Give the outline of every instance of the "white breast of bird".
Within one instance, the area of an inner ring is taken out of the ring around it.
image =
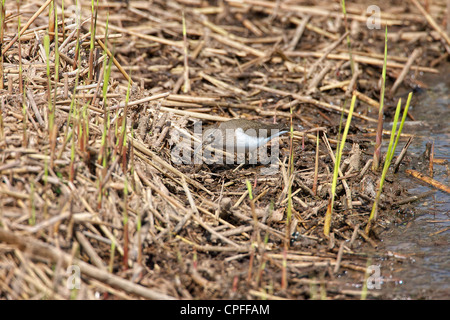
[[[227,139],[227,148],[229,145],[229,142],[234,143],[234,146],[236,149],[241,150],[245,149],[246,150],[251,151],[267,143],[272,139],[281,135],[282,134],[286,133],[286,131],[281,131],[277,130],[272,136],[269,135],[273,132],[270,132],[266,135],[262,135],[258,137],[252,132],[244,132],[242,128],[235,129],[235,142],[231,139]]]

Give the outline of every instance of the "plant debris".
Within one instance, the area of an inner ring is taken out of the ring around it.
[[[345,17],[339,2],[319,1],[311,2],[248,0],[101,1],[91,13],[91,1],[54,1],[7,1],[2,28],[2,45],[0,115],[0,299],[341,299],[378,298],[379,292],[364,287],[370,265],[378,257],[401,259],[383,252],[373,254],[382,232],[401,217],[393,213],[410,196],[393,174],[388,177],[382,192],[378,218],[369,234],[365,232],[381,173],[371,171],[379,104],[385,26],[388,30],[388,48],[385,117],[392,118],[398,98],[424,85],[420,80],[421,73],[438,73],[439,64],[448,59],[450,44],[441,24],[446,1],[435,1],[425,8],[416,0],[413,7],[401,1],[391,1],[388,7],[380,5],[380,28],[368,29],[368,1],[347,4]],[[294,132],[279,138],[280,158],[274,165],[190,164],[187,158],[173,156],[181,138],[195,139],[195,126],[201,121],[205,126],[236,117],[267,122],[294,123]],[[358,98],[342,160],[329,236],[324,236],[324,219],[330,197],[336,146],[341,137],[341,113],[346,117],[352,95]],[[44,47],[46,34],[50,38],[49,58]],[[410,137],[403,133],[400,142],[404,146]],[[95,42],[90,40],[95,26]],[[384,131],[384,144],[390,132]],[[350,38],[351,56],[346,38]]]

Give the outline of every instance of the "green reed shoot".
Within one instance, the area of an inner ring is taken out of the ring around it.
[[[77,39],[76,45],[75,56],[73,60],[73,68],[76,69],[80,67],[81,67],[79,58],[80,54],[80,49],[79,51],[80,44],[80,40],[79,42],[81,30],[81,13],[80,13],[75,16],[75,21],[76,25],[77,35],[76,39]],[[78,0],[75,0],[75,6],[78,7]]]
[[[62,37],[63,37],[62,41],[66,40],[65,39],[65,25],[64,8],[64,0],[62,0],[61,3],[61,17],[62,25],[61,23],[62,29]]]
[[[129,100],[131,88],[131,78],[129,79],[125,100],[125,105],[123,115],[121,130],[120,136],[118,140],[119,153],[121,154],[122,158],[122,167],[125,174],[126,172],[126,162],[127,164],[126,157],[126,145],[127,141],[126,130],[127,121],[128,107]]]
[[[355,70],[353,57],[351,49],[351,42],[349,33],[348,22],[346,11],[345,0],[341,0],[341,6],[344,17],[344,22],[345,28],[347,35],[346,39],[347,43],[348,50],[351,69],[352,77],[354,74]],[[347,95],[346,94],[342,105],[341,115],[340,119],[339,124],[337,139],[339,141],[340,139],[342,127],[344,116],[344,110],[347,105],[348,99]],[[339,143],[338,141],[337,150],[339,149]]]
[[[65,137],[63,145],[60,152],[58,156],[58,159],[60,159],[69,140],[70,136],[73,134],[69,134],[69,127],[71,126],[71,122],[72,118],[77,119],[76,114],[77,105],[77,101],[75,97],[76,96],[76,92],[78,85],[79,82],[80,68],[77,68],[77,72],[76,73],[74,86],[68,116],[66,129],[64,135]],[[78,60],[78,66],[82,65],[81,64],[81,56],[79,53],[80,47],[79,38],[78,38],[76,43],[75,54]],[[85,149],[81,149],[82,153]]]
[[[353,95],[350,108],[346,124],[342,138],[342,141],[339,141],[340,139],[341,130],[344,117],[344,109],[347,104],[347,97],[345,97],[342,107],[341,115],[339,125],[338,134],[337,138],[338,142],[336,150],[335,163],[333,174],[333,178],[331,192],[331,198],[327,208],[324,224],[324,233],[327,237],[330,232],[331,223],[331,219],[333,211],[335,193],[337,184],[337,180],[339,172],[340,164],[342,153],[345,143],[346,138],[351,121],[353,111],[356,101],[356,96]],[[346,38],[347,38],[347,43],[349,55],[352,76],[354,74],[355,70],[353,58],[351,48],[351,43],[349,33]],[[348,23],[346,11],[345,0],[341,0],[341,6],[344,17],[345,30],[348,32]]]
[[[107,100],[107,93],[108,89],[109,81],[112,65],[112,58],[108,60],[108,67],[104,69],[105,71],[103,87],[103,99],[104,105],[103,103],[104,111],[104,130],[102,140],[102,144],[104,147],[106,152],[107,144],[106,146],[107,141],[106,140],[107,132],[109,131],[110,127],[110,115],[107,105],[108,107]],[[106,154],[105,152],[103,159],[105,161],[106,161]],[[104,162],[104,166],[106,166],[106,162]],[[105,61],[103,62],[106,62],[106,58]]]
[[[389,168],[398,143],[407,114],[412,96],[412,93],[410,93],[407,100],[398,132],[396,132],[397,128],[397,124],[400,112],[401,106],[401,99],[399,99],[397,106],[392,129],[391,135],[385,160],[382,173],[379,184],[376,197],[374,202],[372,208],[368,223],[365,230],[368,234],[372,225],[373,221],[375,221],[377,217],[378,205],[380,198],[385,178]]]
[[[69,112],[67,118],[67,124],[64,135],[65,136],[64,140],[63,145],[57,158],[57,160],[61,158],[67,144],[73,137],[74,126],[72,123],[72,119],[77,119],[77,117],[76,113],[77,109],[75,106],[76,103],[75,98],[75,94],[73,94],[72,97]],[[74,91],[75,93],[78,81],[78,80],[75,80]],[[68,128],[72,128],[71,132]]]
[[[109,18],[109,14],[107,14],[105,36],[105,47],[104,54],[105,58],[103,62],[103,70],[104,72],[102,93],[103,99],[104,116],[103,120],[104,122],[104,126],[102,134],[101,145],[101,151],[99,154],[99,162],[102,166],[102,179],[106,176],[107,170],[108,148],[107,138],[110,127],[110,114],[108,110],[108,105],[107,94],[110,76],[112,65],[112,58],[106,59],[108,56],[106,49],[107,49],[108,30]],[[99,182],[100,188],[98,202],[98,206],[101,207],[101,202],[103,191],[103,182]],[[108,66],[106,65],[108,60]]]
[[[385,43],[384,58],[382,74],[382,82],[380,100],[380,104],[378,116],[378,123],[376,135],[376,142],[374,151],[372,169],[374,172],[378,170],[381,160],[381,151],[383,124],[383,114],[384,100],[385,92],[386,76],[387,54],[387,27],[386,25],[385,34]]]
[[[394,142],[393,153],[392,151],[390,162],[392,159],[393,154],[395,151],[403,128],[404,123],[405,123],[408,111],[412,97],[413,93],[411,91],[408,96],[407,100],[403,114],[402,119],[400,123],[399,131],[396,137],[395,144]]]
[[[55,87],[53,99],[52,110],[52,117],[54,122],[55,117],[56,105],[57,92],[57,88],[59,80],[59,63],[60,59],[59,52],[58,29],[58,22],[57,5],[53,1],[51,10],[53,10],[54,22],[55,27],[54,32],[55,57],[54,68],[54,75]],[[50,144],[51,152],[51,166],[53,166],[54,155],[56,146],[57,132],[57,127],[52,125]],[[51,100],[50,96],[48,100]]]
[[[341,141],[338,145],[336,152],[333,174],[333,178],[331,190],[331,198],[330,203],[327,209],[324,225],[324,233],[327,237],[330,233],[331,219],[333,210],[334,200],[336,189],[338,176],[340,165],[342,155],[346,139],[350,125],[355,104],[356,104],[356,96],[353,94],[348,116]]]
[[[246,184],[249,195],[249,199],[252,200],[253,200],[252,187],[250,182],[247,178],[246,180]]]
[[[51,80],[50,63],[50,39],[48,31],[47,31],[44,37],[44,46],[46,57],[46,63],[47,85],[48,109],[48,136],[50,145],[51,153],[51,159],[50,166],[54,165],[53,164],[53,154],[55,143],[56,136],[54,130],[55,109],[52,103],[52,94],[51,96],[52,88]]]
[[[98,5],[98,0],[97,1],[96,6],[94,11],[94,0],[91,0],[91,16],[90,35],[91,33],[90,42],[89,61],[88,82],[92,81],[93,77],[93,67],[94,53],[94,49],[96,30],[96,26],[98,10],[97,11]]]
[[[346,32],[348,33],[346,38],[347,42],[348,49],[349,53],[350,63],[352,75],[354,74],[355,70],[354,63],[352,55],[351,46],[350,35],[348,32],[349,30],[348,25],[348,21],[346,11],[345,0],[342,0],[341,5],[342,10],[344,17],[344,23]]]

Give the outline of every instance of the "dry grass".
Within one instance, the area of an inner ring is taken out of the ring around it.
[[[220,1],[216,4],[198,0],[100,2],[97,13],[95,47],[90,52],[91,2],[81,1],[81,29],[77,32],[73,1],[64,1],[65,19],[61,16],[61,1],[57,1],[57,29],[49,23],[50,1],[6,1],[6,28],[2,28],[3,55],[0,106],[0,299],[95,299],[98,291],[103,299],[164,299],[359,298],[362,293],[353,286],[364,282],[369,248],[378,246],[376,236],[384,226],[376,224],[371,235],[364,234],[379,175],[371,172],[370,148],[374,140],[384,42],[384,24],[389,27],[388,85],[396,82],[392,92],[419,85],[419,72],[437,73],[437,65],[448,56],[449,44],[436,21],[441,21],[445,1],[433,1],[428,16],[397,1],[382,9],[381,30],[366,29],[366,4],[346,4],[355,73],[351,73],[340,4],[318,1],[314,7],[283,1]],[[260,168],[225,165],[176,165],[171,155],[175,134],[192,134],[193,122],[201,120],[208,124],[235,117],[287,122],[303,125],[309,132],[294,132],[293,140],[282,138],[279,170],[271,175],[262,175]],[[343,102],[354,94],[358,99],[343,158],[329,238],[322,234],[332,178],[334,150]],[[378,219],[406,192],[394,182],[385,186]],[[59,39],[59,74],[55,78],[55,39]],[[390,116],[396,100],[387,92],[386,115]],[[48,60],[43,39],[47,32],[52,40]],[[82,272],[79,289],[71,289],[78,271]],[[19,39],[18,35],[18,9],[22,21]],[[293,172],[289,165],[290,149],[293,153]],[[129,103],[125,100],[130,79]],[[50,68],[50,83],[47,77],[47,61]],[[368,291],[369,298],[378,292]],[[77,39],[81,40],[77,55]]]

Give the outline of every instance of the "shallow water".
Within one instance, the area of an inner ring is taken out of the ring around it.
[[[380,250],[390,251],[397,256],[389,266],[381,267],[390,270],[381,270],[384,284],[381,289],[385,298],[412,299],[450,299],[450,195],[441,191],[436,191],[433,195],[412,204],[415,216],[411,221],[389,229],[384,235]],[[434,142],[434,158],[450,160],[450,65],[446,65],[439,76],[426,76],[423,80],[430,88],[414,94],[412,112],[416,119],[424,124],[404,128],[404,133],[412,133],[416,135],[409,149],[408,153],[418,155],[423,153],[427,142]],[[409,192],[413,195],[418,195],[433,188],[409,176],[401,175],[402,182],[408,187]],[[449,165],[435,165],[433,178],[449,186]]]

